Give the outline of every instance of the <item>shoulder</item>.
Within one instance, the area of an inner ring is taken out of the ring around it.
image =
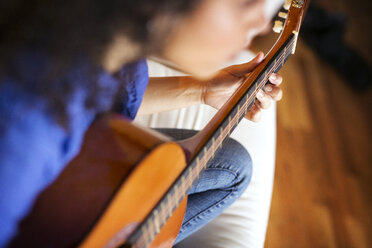
[[[24,216],[31,207],[39,192],[55,179],[65,165],[79,149],[83,134],[85,130],[83,126],[72,133],[67,131],[52,118],[47,109],[47,103],[42,97],[38,97],[28,92],[15,82],[9,79],[5,79],[0,82],[0,192],[2,199],[0,202],[0,217],[1,221],[0,226],[1,231],[0,240],[1,247],[16,231],[18,221]]]

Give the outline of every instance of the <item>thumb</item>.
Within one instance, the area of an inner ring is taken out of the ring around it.
[[[255,58],[250,61],[246,63],[235,65],[231,66],[227,68],[227,71],[237,77],[242,77],[246,75],[246,74],[250,72],[262,62],[264,58],[264,54],[261,50],[256,56]]]

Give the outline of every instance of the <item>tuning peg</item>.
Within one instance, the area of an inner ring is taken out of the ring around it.
[[[283,22],[278,20],[277,21],[276,20],[274,24],[273,31],[276,33],[280,33],[283,29]]]
[[[283,7],[285,10],[289,10],[290,6],[291,6],[292,0],[286,0],[286,1],[283,6]]]
[[[279,12],[278,16],[281,18],[286,19],[288,17],[288,13],[283,12]]]

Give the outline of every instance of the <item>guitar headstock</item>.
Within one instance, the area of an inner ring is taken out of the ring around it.
[[[277,33],[282,33],[279,39],[283,37],[286,38],[291,34],[295,34],[296,38],[297,39],[300,28],[304,18],[305,13],[310,2],[310,0],[286,0],[282,8],[278,14],[278,16],[274,23],[273,31]],[[294,53],[296,46],[293,46],[293,53]]]

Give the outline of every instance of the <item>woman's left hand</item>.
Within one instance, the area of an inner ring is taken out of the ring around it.
[[[256,68],[262,61],[264,57],[263,53],[261,51],[254,59],[247,63],[238,65],[234,65],[223,69],[214,77],[203,84],[202,102],[215,108],[219,109],[237,89],[244,80],[246,76]],[[264,88],[257,93],[255,103],[245,117],[251,121],[258,122],[261,118],[261,110],[269,108],[272,100],[279,101],[282,97],[283,92],[279,87],[282,82],[282,77],[278,74],[272,73],[269,78],[269,83]]]

